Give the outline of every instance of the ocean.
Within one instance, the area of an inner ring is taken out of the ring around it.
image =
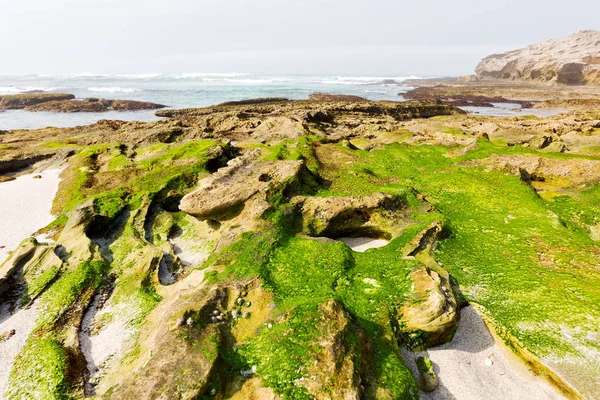
[[[320,92],[348,94],[361,96],[371,100],[385,100],[400,101],[405,100],[397,94],[410,90],[401,83],[408,79],[419,79],[415,76],[368,76],[362,77],[340,76],[268,76],[238,73],[183,73],[179,74],[137,74],[133,75],[95,74],[51,75],[0,75],[0,94],[14,94],[37,90],[71,93],[78,98],[93,97],[111,99],[125,99],[147,101],[163,104],[171,108],[204,107],[228,101],[264,97],[283,97],[291,99],[307,99],[310,93]],[[88,113],[67,113],[27,112],[19,110],[0,111],[0,130],[44,128],[48,126],[67,127],[90,124],[102,119],[112,119],[150,121],[160,119],[154,115],[155,111]]]

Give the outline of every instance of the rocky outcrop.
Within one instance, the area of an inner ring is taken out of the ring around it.
[[[96,112],[119,111],[127,111],[148,110],[165,108],[165,105],[154,103],[141,101],[127,100],[111,100],[92,98],[88,98],[81,100],[57,100],[49,101],[26,107],[25,110],[30,111],[65,112]]]
[[[406,206],[403,197],[380,193],[376,193],[372,195],[345,197],[340,196],[324,197],[310,197],[298,196],[292,200],[301,217],[302,230],[305,234],[315,237],[324,236],[334,238],[348,236],[391,237],[401,223],[404,209]]]
[[[8,288],[8,283],[11,277],[16,271],[22,263],[25,260],[31,257],[35,250],[37,242],[34,238],[29,238],[22,242],[18,249],[16,249],[6,261],[0,265],[0,297]]]
[[[485,159],[469,161],[463,165],[476,166],[485,166],[487,171],[493,170],[519,176],[523,175],[522,169],[531,177],[535,177],[535,180],[557,179],[558,178],[569,182],[572,186],[600,182],[600,160],[576,159],[548,159],[550,158],[524,154],[522,155],[493,155]],[[548,147],[552,146],[555,143],[551,143]]]
[[[258,161],[261,152],[257,149],[243,156],[229,161],[228,166],[221,169],[216,173],[200,182],[199,188],[182,198],[179,209],[200,219],[220,220],[228,218],[240,210],[246,201],[258,193],[267,193],[269,189],[275,186],[279,188],[293,185],[302,174],[305,173],[303,161],[287,161],[265,162]]]
[[[313,93],[309,95],[309,100],[317,101],[336,102],[367,102],[367,99],[359,96],[352,95],[338,94],[322,93]]]
[[[409,275],[413,282],[413,297],[403,305],[400,311],[401,316],[399,320],[401,335],[408,347],[414,350],[421,350],[448,342],[452,339],[456,330],[459,314],[458,304],[449,281],[436,272],[424,266],[419,266]]]
[[[545,82],[549,82],[567,85],[600,85],[600,31],[587,30],[579,32],[567,37],[545,41],[528,46],[522,49],[491,55],[483,59],[476,68],[476,73],[479,79],[489,78]]]
[[[0,110],[13,109],[22,109],[46,102],[53,101],[66,101],[74,99],[76,97],[72,94],[58,93],[26,93],[24,94],[4,95],[0,96]]]
[[[526,100],[521,100],[509,99],[501,96],[493,95],[486,95],[470,92],[469,88],[456,87],[441,85],[435,86],[420,87],[398,94],[408,99],[431,103],[451,105],[458,107],[468,106],[487,107],[494,107],[494,103],[515,103],[520,105],[524,108],[529,108],[533,106],[534,102]]]
[[[319,307],[323,317],[318,327],[320,334],[318,345],[321,350],[316,357],[316,361],[309,371],[310,378],[301,383],[315,399],[325,400],[334,399],[345,399],[350,400],[362,398],[360,364],[356,363],[357,356],[356,351],[360,350],[367,352],[368,348],[360,349],[354,348],[348,344],[348,336],[353,335],[359,338],[362,343],[366,343],[368,339],[362,329],[357,329],[357,324],[349,316],[342,304],[334,300],[330,299]]]
[[[15,109],[24,109],[27,111],[70,112],[95,112],[118,111],[124,111],[147,110],[165,108],[166,106],[159,104],[148,102],[129,100],[111,100],[92,98],[88,98],[81,100],[76,100],[74,95],[70,94],[56,93],[26,93],[24,94],[6,95],[0,96],[0,110]]]

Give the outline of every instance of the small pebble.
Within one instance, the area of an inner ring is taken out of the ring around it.
[[[213,312],[213,316],[214,315],[216,316],[220,314],[220,311],[218,310],[214,310]]]
[[[246,301],[245,305],[246,307],[250,307],[252,303],[250,301]]]
[[[237,310],[233,310],[231,311],[231,315],[233,318],[237,318],[239,316],[239,312]]]
[[[217,320],[222,321],[223,320],[223,316],[222,315],[218,315],[216,318]]]
[[[268,323],[267,327],[270,329],[274,326],[270,323]]]
[[[193,325],[194,321],[191,317],[187,319],[186,324],[189,326]]]
[[[243,298],[241,297],[240,296],[237,300],[237,304],[240,305],[242,305],[244,302]]]
[[[485,361],[485,366],[487,367],[491,367],[493,366],[493,362],[491,358],[487,358]]]

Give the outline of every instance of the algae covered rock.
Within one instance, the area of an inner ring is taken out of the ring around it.
[[[301,383],[315,399],[345,399],[349,400],[361,398],[361,366],[356,362],[358,349],[348,345],[348,336],[357,334],[359,339],[363,341],[367,340],[364,332],[356,327],[342,304],[331,299],[319,307],[322,314],[319,324],[320,335],[318,345],[322,349],[316,356],[316,361],[309,370],[310,377]]]
[[[426,392],[430,392],[436,389],[438,385],[438,379],[433,367],[433,363],[429,358],[425,357],[417,357],[416,362],[417,368],[419,372],[419,383],[420,389]]]
[[[256,150],[241,157],[229,161],[228,165],[209,177],[201,181],[198,189],[182,198],[179,209],[200,219],[220,220],[229,217],[241,209],[246,201],[258,193],[266,194],[273,187],[283,188],[294,186],[305,172],[303,161],[257,161],[261,151]]]
[[[13,273],[17,270],[20,264],[34,253],[37,243],[36,239],[32,238],[28,238],[20,244],[20,245],[10,256],[7,260],[0,265],[0,296],[8,289],[8,282]]]
[[[458,304],[450,283],[436,272],[424,266],[419,266],[409,275],[413,282],[412,298],[403,305],[400,311],[399,325],[404,339],[408,347],[414,350],[421,350],[448,342],[452,339],[457,327],[459,316]]]
[[[401,196],[379,193],[365,196],[354,196],[312,197],[298,196],[292,200],[301,215],[303,232],[311,236],[325,236],[334,238],[346,236],[360,236],[358,235],[389,237],[401,226],[406,204]]]

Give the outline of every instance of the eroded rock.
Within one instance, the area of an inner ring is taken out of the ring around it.
[[[345,197],[340,196],[324,197],[312,197],[298,196],[292,200],[301,215],[303,232],[310,236],[324,236],[335,238],[349,236],[364,236],[389,238],[401,228],[406,206],[403,197],[382,193],[376,193],[372,195]]]
[[[600,48],[598,44],[600,40],[600,31],[584,30],[567,37],[540,42],[521,49],[493,55],[484,58],[476,68],[477,75],[480,79],[489,78],[551,82],[569,85],[600,84],[600,65],[597,61],[600,56]]]
[[[400,315],[399,323],[402,336],[408,347],[414,350],[420,350],[445,343],[451,340],[456,329],[459,316],[458,304],[450,283],[436,272],[424,266],[419,266],[409,275],[413,282],[412,296],[410,300],[405,303],[400,310]]]
[[[236,213],[244,206],[245,202],[258,193],[266,193],[272,186],[291,186],[299,180],[305,172],[303,161],[287,161],[265,162],[258,161],[261,151],[255,150],[243,156],[230,161],[227,167],[221,169],[211,176],[201,181],[198,189],[183,197],[179,206],[181,210],[200,219],[222,220]]]

